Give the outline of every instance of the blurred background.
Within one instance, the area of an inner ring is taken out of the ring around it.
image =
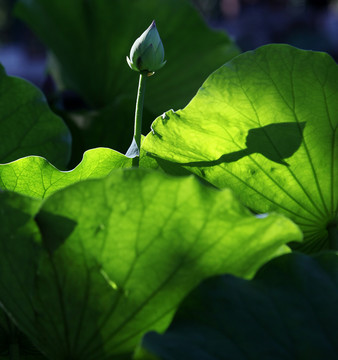
[[[337,62],[338,56],[338,0],[205,0],[192,0],[192,1],[211,28],[219,30],[225,30],[235,41],[242,51],[250,50],[268,43],[287,43],[301,48],[328,52]],[[14,17],[12,11],[16,0],[0,0],[0,61],[5,67],[8,74],[23,77],[42,87],[45,77],[45,56],[46,52],[43,46],[23,23]]]
[[[194,0],[195,4],[212,28],[225,30],[232,36],[243,51],[252,49],[268,43],[287,43],[303,49],[326,51],[337,59],[338,53],[338,0],[216,0]]]

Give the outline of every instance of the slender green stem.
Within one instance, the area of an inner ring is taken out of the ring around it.
[[[332,224],[327,227],[328,234],[329,244],[330,249],[338,251],[338,225],[336,224]]]
[[[141,148],[141,140],[142,122],[143,108],[144,104],[144,100],[146,85],[146,80],[147,76],[145,73],[141,73],[139,77],[139,82],[137,96],[135,113],[134,132],[134,139],[136,143],[139,150],[140,152]],[[139,165],[139,156],[134,158],[132,162],[133,166],[138,167]]]

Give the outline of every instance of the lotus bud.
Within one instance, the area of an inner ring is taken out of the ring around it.
[[[166,61],[164,61],[164,48],[158,32],[156,26],[155,22],[154,20],[145,32],[138,38],[136,40],[132,46],[130,53],[130,59],[127,55],[127,62],[130,68],[136,71],[140,72],[145,73],[149,76],[153,75],[155,71],[159,70],[161,68],[165,65]]]

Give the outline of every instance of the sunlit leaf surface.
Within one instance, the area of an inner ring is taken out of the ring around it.
[[[144,149],[154,156],[177,163],[202,177],[219,188],[230,187],[247,206],[260,213],[276,210],[283,212],[301,226],[306,240],[303,249],[313,251],[328,246],[326,226],[337,226],[338,183],[337,140],[338,112],[338,66],[328,54],[301,50],[285,45],[268,45],[239,56],[212,74],[186,108],[177,112],[170,111],[155,120],[152,126],[153,130],[144,141]]]
[[[60,171],[43,158],[39,157],[29,157],[23,158],[8,164],[0,165],[0,188],[4,190],[8,190],[35,198],[44,198],[49,196],[58,190],[75,183],[81,181],[91,178],[100,178],[106,176],[114,169],[132,166],[132,160],[121,154],[113,150],[106,148],[98,148],[96,149],[88,150],[84,155],[81,163],[76,168],[71,171]]]
[[[101,179],[83,181],[58,191],[42,202],[13,193],[0,192],[0,260],[0,301],[16,321],[19,326],[50,359],[103,359],[120,358],[131,352],[145,333],[150,330],[162,331],[166,329],[178,305],[185,295],[203,279],[212,275],[228,273],[250,278],[260,266],[271,258],[289,251],[284,244],[291,240],[301,240],[302,235],[298,227],[284,216],[272,214],[264,218],[255,217],[237,201],[229,190],[220,191],[201,185],[194,177],[174,178],[159,173],[136,169],[120,169]]]

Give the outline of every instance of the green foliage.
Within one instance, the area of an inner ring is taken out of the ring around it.
[[[231,359],[245,360],[252,359],[270,360],[275,359],[314,360],[322,359],[333,360],[337,358],[338,348],[337,308],[338,296],[338,267],[337,254],[330,253],[311,258],[300,254],[289,254],[275,259],[262,267],[253,280],[248,281],[231,276],[222,276],[206,280],[184,300],[175,317],[172,324],[164,335],[149,333],[144,337],[142,344],[148,354],[139,349],[137,359],[185,360],[206,359],[212,360]],[[149,351],[157,356],[150,355]]]
[[[302,236],[297,226],[283,216],[272,214],[263,219],[256,218],[236,200],[229,190],[220,191],[203,186],[193,177],[175,178],[159,173],[136,169],[125,170],[120,169],[101,179],[83,181],[56,192],[43,202],[37,214],[38,201],[9,192],[1,193],[0,211],[7,215],[1,218],[0,235],[0,300],[19,326],[50,359],[107,359],[113,356],[119,358],[132,351],[143,334],[150,330],[162,331],[167,327],[176,308],[185,295],[205,277],[226,272],[246,277],[252,275],[260,265],[275,256],[290,251],[284,244],[291,240],[300,240]],[[20,269],[12,266],[20,263]]]
[[[333,252],[311,258],[291,252],[287,244],[304,251],[314,252],[323,248],[338,249],[337,171],[338,67],[327,54],[303,51],[284,45],[270,45],[241,55],[215,70],[238,53],[237,49],[225,34],[209,30],[187,0],[17,0],[17,12],[51,49],[54,64],[50,68],[61,90],[66,87],[78,92],[91,108],[81,108],[75,113],[54,105],[69,127],[49,109],[41,92],[26,81],[6,76],[1,69],[0,128],[0,359],[100,360],[109,359],[223,359],[225,354],[232,359],[333,359],[337,350],[337,255]],[[138,169],[131,169],[136,160],[104,146],[119,148],[131,143],[137,76],[129,69],[125,59],[134,40],[155,17],[166,51],[167,65],[148,81],[144,113],[147,123],[164,110],[186,106],[208,74],[214,71],[185,109],[168,112],[155,120],[152,132],[143,139]],[[73,139],[70,164],[70,131]]]
[[[187,107],[177,112],[170,111],[155,120],[152,126],[153,132],[144,140],[144,149],[153,155],[178,164],[200,176],[219,188],[230,187],[236,192],[243,203],[258,213],[280,210],[302,227],[306,242],[303,249],[311,252],[328,247],[327,225],[337,224],[338,184],[337,142],[338,110],[338,66],[327,54],[304,51],[285,45],[268,45],[251,52],[240,55],[219,69],[210,76]]]
[[[0,133],[0,138],[1,142],[0,151],[0,162],[3,163],[15,160],[21,157],[33,154],[43,156],[58,167],[65,168],[69,160],[70,155],[71,137],[69,131],[61,119],[51,112],[41,91],[28,82],[24,80],[6,75],[5,71],[1,65],[0,66]]]
[[[81,95],[94,109],[101,109],[94,115],[99,119],[91,124],[92,131],[97,132],[97,137],[92,147],[101,146],[108,146],[124,152],[131,142],[132,125],[129,120],[133,118],[134,100],[137,88],[137,78],[127,65],[126,58],[134,41],[155,18],[165,49],[166,59],[168,64],[148,82],[145,106],[149,115],[145,119],[143,128],[147,130],[155,116],[171,108],[177,109],[185,106],[194,95],[200,85],[210,73],[237,54],[239,50],[224,33],[213,31],[207,27],[197,11],[193,8],[188,0],[32,0],[18,0],[16,12],[34,31],[49,48],[59,64],[53,71],[54,77],[61,87],[71,88]],[[112,130],[105,143],[99,142],[108,127]],[[116,131],[120,122],[124,123],[122,131]],[[90,114],[83,114],[87,122]],[[85,150],[90,145],[85,142]],[[115,109],[110,111],[113,103]]]
[[[49,196],[58,190],[75,183],[86,179],[103,177],[109,174],[115,168],[131,167],[131,159],[113,150],[106,148],[98,148],[89,150],[85,153],[81,162],[76,168],[71,171],[60,171],[42,157],[36,157],[32,156],[23,158],[8,164],[0,165],[0,188],[32,197],[41,199]]]
[[[0,360],[9,360],[17,358],[25,360],[41,360],[46,359],[31,343],[28,338],[21,332],[18,329],[13,323],[9,317],[0,309]]]
[[[137,80],[126,63],[126,58],[134,41],[155,18],[165,49],[167,62],[172,64],[162,69],[159,76],[153,78],[148,90],[146,102],[153,112],[160,113],[171,107],[178,108],[183,106],[189,101],[208,74],[238,53],[237,48],[224,33],[215,33],[206,26],[200,16],[186,0],[94,0],[19,0],[17,7],[17,14],[24,19],[49,48],[59,61],[62,71],[63,81],[83,96],[93,107],[101,107],[111,104],[115,98],[125,94],[133,98],[136,91]],[[51,28],[58,31],[50,31]]]

